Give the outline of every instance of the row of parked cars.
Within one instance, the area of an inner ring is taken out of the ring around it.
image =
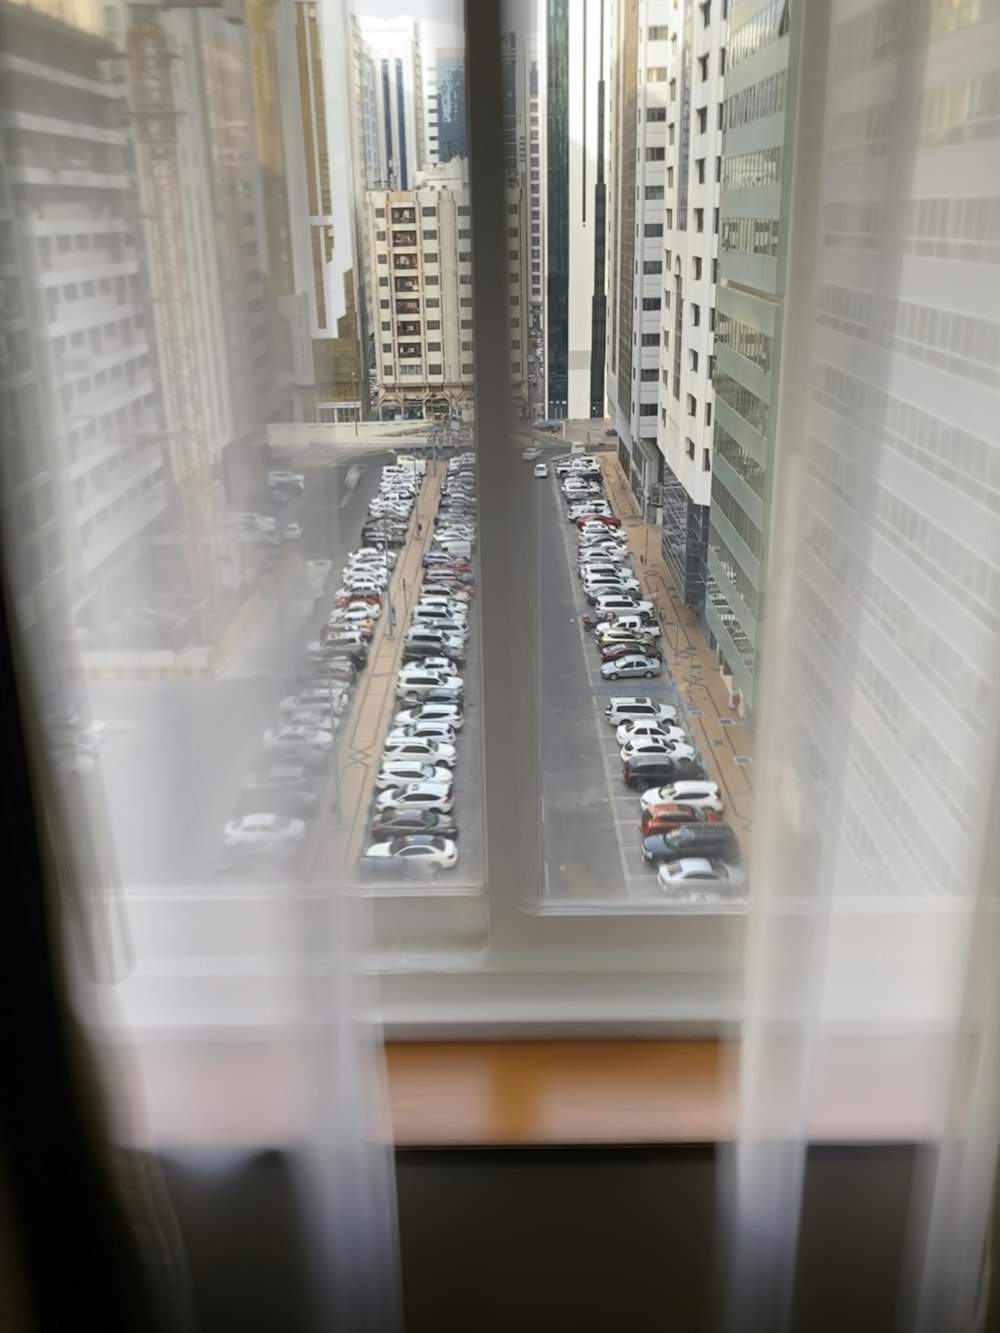
[[[234,815],[222,831],[225,850],[218,873],[233,876],[265,866],[272,875],[278,866],[293,866],[306,840],[311,820],[319,813],[323,791],[336,755],[337,734],[350,705],[359,673],[365,669],[376,624],[383,613],[391,574],[398,552],[386,543],[364,543],[350,552],[317,639],[306,644],[297,690],[279,701],[277,721],[263,733],[260,760],[246,780]],[[391,512],[393,520],[409,525],[426,464],[416,460],[388,465],[381,473],[378,492],[369,507],[365,531]]]
[[[404,634],[402,661],[396,684],[397,709],[384,741],[369,828],[369,841],[358,862],[362,873],[371,876],[437,878],[457,865],[459,828],[454,809],[459,740],[464,723],[465,689],[460,670],[465,663],[474,580],[472,561],[476,543],[476,486],[474,453],[465,450],[450,458],[428,551],[422,558],[422,580]]]
[[[656,871],[662,889],[685,897],[740,893],[746,886],[736,834],[723,818],[723,805],[717,784],[708,780],[690,736],[679,723],[678,708],[647,696],[618,696],[610,699],[604,713],[620,748],[622,779],[627,787],[639,790],[641,851],[644,862]],[[652,601],[642,598],[629,547],[604,493],[600,465],[585,455],[572,455],[556,461],[555,470],[570,520],[578,529],[577,571],[585,598],[594,611],[583,617],[586,628],[592,633],[603,679],[654,678],[662,673],[661,631]]]

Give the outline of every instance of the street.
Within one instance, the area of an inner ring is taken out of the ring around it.
[[[261,733],[275,721],[277,702],[290,691],[313,610],[303,575],[293,574],[242,644],[222,678],[201,680],[111,681],[90,685],[90,713],[107,725],[108,734],[102,745],[100,769],[122,884],[127,888],[170,887],[184,889],[207,882],[220,852],[222,826],[230,816],[239,791],[260,750]],[[282,522],[302,522],[305,534],[295,547],[303,559],[330,558],[337,578],[347,552],[355,545],[386,454],[355,460],[362,470],[357,487],[348,493],[341,486],[349,462],[324,467],[301,495],[285,506]]]

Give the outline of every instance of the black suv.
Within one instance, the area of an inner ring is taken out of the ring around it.
[[[674,759],[668,756],[646,756],[638,755],[625,760],[622,765],[622,779],[626,786],[634,788],[647,788],[684,780],[703,780],[707,777],[701,765],[690,759]]]
[[[673,862],[686,857],[704,858],[738,864],[740,856],[739,844],[735,832],[727,823],[702,823],[682,825],[663,833],[651,835],[643,839],[641,849],[644,860],[653,866],[663,862]]]

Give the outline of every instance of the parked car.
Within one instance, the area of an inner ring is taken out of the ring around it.
[[[423,782],[451,787],[454,775],[449,767],[405,758],[383,757],[381,764],[375,779],[376,790],[383,790],[390,787],[413,782]]]
[[[392,810],[420,809],[447,813],[451,811],[453,804],[452,788],[433,784],[415,783],[391,788],[378,795],[375,805],[376,811],[381,812]]]
[[[661,703],[646,696],[615,696],[609,700],[604,710],[606,719],[617,728],[622,722],[643,720],[669,724],[676,722],[678,714],[674,706]]]
[[[719,822],[722,818],[721,814],[711,809],[704,809],[681,803],[666,803],[655,808],[656,814],[640,820],[640,832],[644,836],[665,832],[680,825],[707,822]]]
[[[614,681],[620,678],[652,678],[661,674],[662,662],[660,658],[639,654],[625,656],[615,661],[603,663],[601,669],[602,678]]]
[[[681,780],[704,778],[704,771],[697,762],[687,759],[677,759],[665,756],[636,756],[622,762],[622,780],[629,788],[643,788]]]
[[[303,764],[276,764],[265,768],[251,775],[244,784],[244,790],[249,791],[264,789],[287,789],[312,790],[316,782],[316,774]]]
[[[445,688],[460,695],[464,687],[461,677],[447,675],[437,672],[410,671],[405,666],[399,674],[396,692],[399,698],[422,698],[435,689]]]
[[[682,728],[652,720],[639,719],[621,722],[615,735],[618,745],[624,745],[633,740],[645,737],[662,738],[679,741],[687,741],[687,734]]]
[[[747,878],[744,870],[738,866],[729,865],[721,861],[690,857],[671,862],[662,862],[658,868],[658,883],[666,892],[705,891],[732,895],[744,892],[747,886]]]
[[[616,516],[612,514],[597,514],[590,517],[582,515],[575,520],[576,526],[581,529],[594,524],[599,524],[609,527],[617,528],[621,526],[621,520]]]
[[[620,748],[620,757],[623,762],[632,757],[666,755],[678,759],[696,760],[697,754],[696,749],[684,740],[675,741],[667,738],[644,737],[628,741]]]
[[[272,813],[257,813],[243,816],[226,823],[224,831],[224,843],[228,848],[242,844],[266,846],[279,842],[301,842],[307,832],[304,821]]]
[[[452,816],[432,811],[412,810],[387,810],[373,817],[369,832],[374,842],[406,835],[429,834],[454,840],[458,835],[458,826]]]
[[[456,762],[456,750],[454,744],[424,736],[399,737],[390,733],[386,738],[383,748],[383,759],[399,759],[453,767]]]
[[[359,866],[363,872],[370,875],[383,874],[425,874],[434,877],[445,870],[453,868],[457,862],[457,848],[455,842],[437,835],[418,834],[399,837],[390,841],[375,843],[368,847],[359,860]]]
[[[689,857],[703,857],[707,859],[717,859],[733,864],[738,864],[740,857],[739,844],[735,833],[727,823],[706,821],[680,825],[666,832],[651,834],[642,839],[641,850],[644,861],[651,865],[664,861],[674,861]]]
[[[642,793],[640,800],[640,810],[644,816],[656,817],[659,807],[675,803],[682,803],[703,809],[716,811],[721,814],[723,810],[723,804],[717,783],[702,779],[694,780],[673,780],[650,788]]]
[[[397,711],[393,725],[400,726],[426,721],[445,722],[450,726],[458,729],[462,727],[464,719],[462,706],[437,702],[420,704]]]
[[[334,737],[331,730],[301,726],[284,726],[277,729],[270,729],[264,732],[263,744],[266,751],[283,751],[295,753],[309,751],[327,753],[333,749]]]
[[[597,598],[596,605],[600,620],[607,619],[608,613],[626,612],[632,614],[653,613],[654,607],[652,602],[627,596],[622,594],[611,594]]]
[[[598,649],[602,662],[610,662],[637,655],[660,656],[659,649],[633,639],[603,644],[598,643]]]

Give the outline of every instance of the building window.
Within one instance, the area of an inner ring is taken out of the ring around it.
[[[434,376],[440,376],[442,373],[442,364],[428,364],[428,374]]]
[[[685,450],[686,454],[689,459],[694,459],[695,455],[695,444],[693,440],[688,437],[685,437]]]
[[[428,342],[427,347],[427,352],[441,352],[441,342]],[[430,367],[431,371],[433,372],[433,367]]]
[[[702,453],[702,470],[706,472],[710,471],[711,469],[710,449],[708,447],[704,447]]]
[[[655,382],[658,374],[656,367],[652,368],[642,368],[640,371],[640,381],[645,382]]]
[[[666,118],[666,106],[653,106],[646,108],[646,122],[665,122]]]
[[[462,373],[465,375],[473,375],[474,367],[473,363],[462,363]]]
[[[422,239],[426,241],[429,240],[438,240],[438,233],[436,229],[426,229],[422,231]]]
[[[699,361],[699,355],[696,349],[689,349],[690,353],[690,367],[691,371],[696,373],[698,371]]]
[[[641,345],[645,347],[660,346],[661,336],[659,332],[653,333],[643,333],[641,337]]]
[[[647,275],[654,274],[661,274],[663,266],[662,261],[658,260],[645,260],[643,263],[643,273]]]
[[[644,297],[642,300],[642,311],[659,311],[661,308],[661,297]]]
[[[651,147],[647,147],[645,151],[645,160],[649,162],[665,160],[665,148],[662,146],[655,146]]]
[[[701,280],[703,269],[703,261],[701,257],[695,256],[692,261],[693,269],[693,276],[695,280]]]
[[[705,422],[707,426],[711,426],[712,420],[712,406],[711,402],[705,402]]]
[[[692,324],[695,328],[700,326],[700,305],[692,302],[691,307]]]
[[[700,158],[695,161],[697,184],[705,184],[705,158]]]
[[[706,54],[698,57],[699,77],[702,82],[707,80],[709,69],[709,56]]]
[[[427,320],[426,326],[428,331],[433,330],[440,330],[441,326],[441,321],[436,319],[434,320]]]
[[[694,418],[697,414],[697,402],[695,396],[689,393],[686,397],[686,405],[687,415]]]
[[[644,189],[644,198],[648,201],[662,200],[664,197],[664,187],[660,185],[651,186],[647,185]]]
[[[646,238],[657,238],[663,236],[664,228],[662,223],[646,223],[643,228],[643,236]]]
[[[436,217],[437,209],[433,206],[426,206],[421,209],[422,216],[426,218],[431,217]]]
[[[378,285],[381,287],[389,287],[389,280],[388,275],[384,276],[379,276],[378,281]]]
[[[704,208],[694,208],[695,226],[695,230],[698,232],[703,232],[704,228]]]
[[[697,109],[696,113],[697,119],[697,133],[703,133],[707,132],[707,107],[702,107]]]
[[[640,403],[639,408],[639,416],[655,416],[657,413],[657,405],[654,401],[653,403]]]

